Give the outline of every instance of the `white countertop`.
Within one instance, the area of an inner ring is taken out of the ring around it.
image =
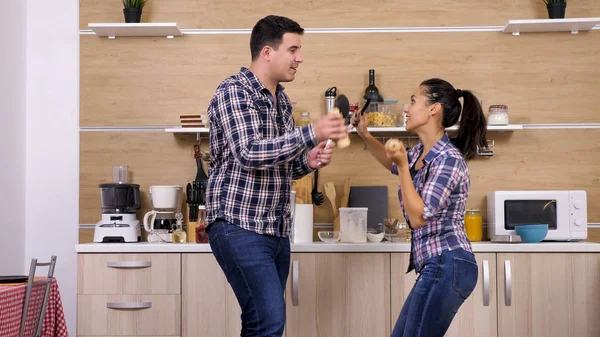
[[[195,244],[151,243],[144,242],[140,243],[97,243],[79,244],[75,246],[76,253],[207,253],[211,252],[209,244]],[[584,242],[545,242],[532,244],[520,243],[504,243],[476,242],[471,244],[475,253],[480,252],[600,252],[600,243]],[[410,252],[410,243],[341,243],[329,244],[318,242],[313,243],[300,243],[291,245],[292,252],[404,252]]]

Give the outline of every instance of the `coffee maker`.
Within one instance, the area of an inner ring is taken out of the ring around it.
[[[102,219],[95,226],[93,242],[101,243],[120,242],[137,242],[141,241],[141,233],[139,220],[137,220],[136,211],[141,208],[141,203],[139,185],[127,183],[127,166],[115,166],[113,169],[113,183],[99,184],[102,213]]]
[[[172,242],[172,233],[177,225],[177,216],[181,211],[181,199],[182,187],[178,185],[154,185],[150,187],[150,193],[153,209],[145,214],[143,221],[144,228],[148,233],[148,242]]]

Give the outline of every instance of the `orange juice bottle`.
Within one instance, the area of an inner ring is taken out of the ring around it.
[[[482,241],[482,219],[481,214],[479,209],[468,209],[465,216],[464,223],[467,237],[471,242]]]

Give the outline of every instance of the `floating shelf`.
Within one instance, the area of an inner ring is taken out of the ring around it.
[[[508,125],[491,125],[487,127],[488,131],[498,131],[500,132],[505,131],[509,131],[522,130],[524,125],[518,124],[510,124]],[[367,127],[368,131],[374,133],[398,132],[407,132],[405,127]],[[446,130],[453,131],[458,130],[458,126],[451,126],[453,127],[446,128]]]
[[[172,128],[166,128],[164,132],[173,133],[209,133],[209,128],[192,128],[174,127]],[[507,125],[498,125],[488,126],[488,131],[510,131],[521,130],[525,127],[520,124],[511,124]],[[407,132],[404,127],[368,127],[369,132],[378,133],[390,133]],[[456,130],[459,128],[456,126],[452,127],[446,129],[448,130]]]
[[[163,36],[168,38],[172,38],[175,36],[182,36],[183,34],[176,23],[89,23],[88,26],[96,35],[106,37],[113,39],[118,36]]]
[[[209,128],[205,127],[199,128],[189,128],[177,127],[173,127],[171,128],[167,128],[166,127],[165,132],[170,133],[209,133]]]
[[[570,32],[577,35],[579,31],[588,31],[593,29],[596,25],[600,24],[600,18],[572,18],[570,19],[545,19],[523,20],[509,20],[502,30],[503,33],[511,33],[514,35],[519,35],[520,33],[547,32]]]

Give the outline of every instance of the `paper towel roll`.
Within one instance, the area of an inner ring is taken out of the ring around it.
[[[296,204],[295,207],[293,227],[293,243],[313,243],[313,204]]]

